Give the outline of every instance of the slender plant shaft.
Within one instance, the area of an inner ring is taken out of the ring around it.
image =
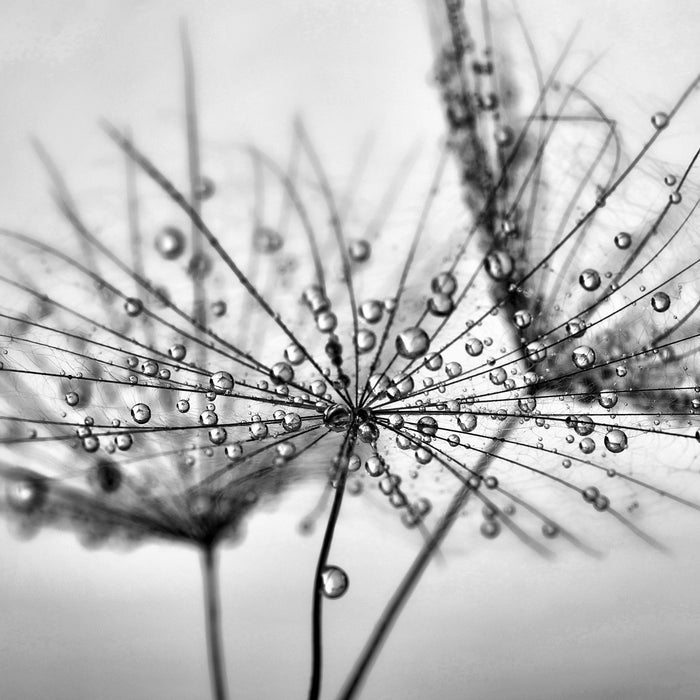
[[[228,696],[221,633],[221,620],[217,575],[217,554],[215,545],[209,544],[202,549],[202,568],[207,642],[209,666],[213,700],[227,700]]]

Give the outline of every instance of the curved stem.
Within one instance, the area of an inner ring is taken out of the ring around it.
[[[227,700],[228,696],[223,655],[223,648],[221,636],[219,599],[217,576],[216,557],[217,553],[213,544],[206,544],[202,551],[202,568],[208,657],[213,700]]]

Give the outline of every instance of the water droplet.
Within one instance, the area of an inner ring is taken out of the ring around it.
[[[566,323],[566,333],[572,337],[579,337],[583,336],[586,330],[586,323],[583,319],[575,318]]]
[[[437,434],[438,428],[438,423],[433,417],[429,416],[424,416],[418,420],[417,426],[417,430],[424,435],[433,436]]]
[[[288,345],[284,352],[285,359],[293,365],[299,365],[305,360],[305,356],[302,349],[296,343],[292,343]]]
[[[658,312],[665,312],[670,306],[670,297],[664,292],[658,292],[652,295],[651,304],[653,309]]]
[[[232,390],[234,384],[234,380],[231,374],[225,371],[219,371],[210,376],[210,388],[218,394],[221,394]]]
[[[348,588],[349,583],[347,575],[340,567],[334,566],[325,566],[321,574],[321,589],[323,594],[326,598],[333,599],[339,598],[345,594]]]
[[[186,413],[190,410],[190,405],[189,401],[185,399],[182,399],[177,402],[176,406],[177,410],[181,413]]]
[[[128,433],[121,433],[114,438],[114,442],[117,448],[121,451],[126,451],[130,449],[133,444],[133,440],[132,436]]]
[[[543,361],[547,356],[547,348],[545,344],[541,342],[534,342],[527,345],[526,348],[527,357],[531,362],[536,363]]]
[[[628,443],[626,434],[622,430],[616,429],[612,429],[607,432],[604,439],[605,446],[611,453],[619,453],[626,449]]]
[[[143,310],[143,305],[142,301],[136,298],[129,297],[125,300],[124,307],[127,314],[132,317],[135,317],[141,314]]]
[[[445,370],[447,376],[451,378],[455,378],[461,375],[462,371],[462,367],[460,363],[456,362],[451,362],[446,365]]]
[[[249,428],[251,435],[254,439],[264,439],[268,434],[268,429],[267,424],[261,422],[259,416],[253,416],[253,422]]]
[[[600,287],[601,281],[600,275],[596,270],[590,269],[586,269],[579,275],[579,283],[582,288],[588,291],[594,291]]]
[[[283,429],[287,432],[293,432],[297,431],[301,428],[302,422],[301,418],[298,414],[294,413],[287,413],[282,420],[282,425]]]
[[[385,470],[385,464],[383,459],[378,455],[373,455],[367,459],[365,464],[365,468],[368,474],[373,477],[377,477],[382,475]]]
[[[368,260],[371,254],[371,246],[369,242],[363,239],[358,239],[351,242],[348,249],[350,259],[355,262],[364,262]]]
[[[494,251],[487,256],[485,262],[485,267],[488,275],[493,279],[497,281],[501,281],[509,277],[513,270],[513,262],[511,257],[506,251]]]
[[[16,512],[24,514],[28,514],[34,512],[42,507],[45,503],[48,492],[48,488],[46,482],[39,478],[28,477],[23,479],[8,483],[6,490],[6,495],[9,507]]]
[[[669,117],[667,113],[660,111],[652,115],[651,122],[654,127],[659,130],[663,129],[667,127],[669,123]]]
[[[334,331],[337,326],[337,318],[334,313],[327,311],[322,311],[316,315],[315,319],[318,330],[324,333],[330,333]]]
[[[614,240],[615,244],[618,249],[628,249],[631,244],[631,237],[629,233],[625,232],[621,232],[616,235]]]
[[[359,311],[361,318],[369,323],[377,323],[383,315],[384,307],[383,303],[374,299],[363,302],[360,306]]]
[[[200,176],[195,184],[193,193],[195,198],[201,201],[211,198],[215,192],[215,186],[213,181],[208,176]]]
[[[168,352],[171,357],[177,361],[180,361],[184,359],[186,355],[186,347],[181,344],[175,344],[170,347]]]
[[[145,424],[150,420],[151,416],[151,412],[150,408],[147,404],[143,403],[137,403],[132,406],[131,410],[131,414],[135,422],[139,424]]]
[[[70,392],[65,395],[65,399],[66,403],[70,406],[75,406],[80,402],[80,398],[77,392]]]
[[[365,329],[360,329],[357,334],[356,343],[356,347],[359,353],[363,354],[372,350],[376,343],[376,336],[371,330]]]
[[[263,226],[257,226],[253,233],[253,246],[256,252],[264,254],[271,254],[276,252],[282,248],[284,242],[282,236],[276,231],[270,228]]]
[[[579,346],[572,351],[572,360],[575,366],[580,369],[585,369],[589,368],[595,364],[596,357],[595,352],[590,346]]]
[[[529,327],[532,321],[532,317],[530,313],[526,310],[519,310],[514,313],[513,318],[514,323],[518,328],[523,329]]]
[[[464,432],[469,433],[476,427],[477,423],[477,415],[469,411],[463,411],[457,418],[457,422],[460,428]]]
[[[173,260],[179,258],[183,253],[185,246],[185,237],[182,231],[172,226],[167,226],[157,233],[155,240],[155,247],[158,253],[166,260]]]
[[[225,301],[221,300],[217,300],[212,303],[210,307],[212,314],[216,317],[221,317],[225,315],[227,311],[227,305]]]
[[[483,349],[483,342],[476,338],[467,338],[465,345],[465,349],[467,353],[471,356],[478,356],[482,353]]]
[[[227,431],[222,427],[215,427],[210,430],[208,434],[210,442],[215,445],[221,445],[226,441],[227,437]]]
[[[584,437],[579,444],[580,449],[584,454],[588,454],[592,453],[595,449],[595,444],[594,440],[589,437]]]
[[[293,380],[294,376],[294,370],[288,363],[282,362],[278,362],[273,365],[270,370],[270,377],[275,385],[287,384]]]
[[[454,276],[451,272],[448,271],[442,272],[431,279],[431,290],[437,294],[444,294],[450,296],[454,293],[457,287],[457,282]]]
[[[432,315],[440,317],[445,317],[450,315],[454,309],[455,304],[451,296],[440,293],[436,293],[429,298],[427,304],[427,309]]]
[[[397,335],[395,343],[398,354],[409,359],[414,359],[423,355],[428,351],[430,343],[427,333],[421,327],[411,327],[404,330]]]

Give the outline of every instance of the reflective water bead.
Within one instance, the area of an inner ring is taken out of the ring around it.
[[[321,577],[321,589],[324,596],[330,599],[336,599],[344,595],[348,588],[349,583],[347,575],[342,569],[336,566],[327,566],[322,570]]]
[[[482,353],[483,349],[483,345],[482,341],[476,338],[467,338],[465,345],[465,349],[467,353],[471,356],[478,356]]]
[[[204,410],[200,415],[199,420],[200,424],[207,426],[212,426],[218,424],[218,416],[216,412],[212,410]]]
[[[210,430],[208,434],[210,442],[215,445],[221,445],[226,441],[227,437],[227,431],[222,427],[215,427]]]
[[[236,442],[226,446],[224,449],[224,453],[229,460],[235,460],[241,456],[243,452],[242,446],[240,442]]]
[[[424,447],[420,447],[415,451],[414,455],[417,462],[424,465],[429,463],[433,457],[432,452]]]
[[[398,413],[393,413],[389,418],[389,423],[393,428],[398,429],[402,428],[404,424],[404,419],[402,415]]]
[[[373,455],[366,460],[365,464],[365,468],[368,474],[373,477],[377,477],[383,474],[385,470],[385,464],[383,459],[378,455]]]
[[[170,356],[177,361],[180,361],[184,359],[186,355],[186,347],[181,344],[175,344],[170,347],[168,351]]]
[[[210,376],[210,388],[218,394],[222,394],[231,390],[234,385],[234,380],[231,374],[226,371],[219,371]]]
[[[35,478],[29,477],[8,483],[6,490],[6,496],[9,507],[14,511],[19,513],[28,514],[40,509],[45,503],[48,492],[47,482],[39,478]]]
[[[590,346],[579,346],[572,351],[572,360],[575,366],[580,369],[585,369],[589,368],[595,364],[596,357],[595,352]]]
[[[451,296],[455,291],[457,287],[457,282],[455,277],[450,271],[446,271],[440,273],[431,279],[431,290],[435,293],[444,294]]]
[[[428,312],[435,316],[442,317],[450,316],[455,306],[453,298],[447,294],[435,293],[428,299],[427,306]]]
[[[576,433],[581,436],[589,435],[593,432],[595,428],[595,424],[589,415],[582,415],[580,416],[574,417],[575,419],[573,427]]]
[[[600,275],[595,269],[586,269],[579,275],[579,283],[582,288],[588,291],[594,291],[600,287],[601,281]]]
[[[361,459],[358,455],[353,453],[349,456],[348,461],[347,467],[349,472],[354,472],[358,471],[361,465]]]
[[[489,378],[491,382],[495,385],[501,385],[506,381],[507,375],[505,369],[501,367],[495,369],[489,373]]]
[[[529,327],[532,321],[532,317],[530,313],[526,310],[518,310],[514,313],[513,318],[514,323],[518,328],[523,329]]]
[[[376,343],[376,336],[370,329],[359,329],[357,335],[355,344],[358,352],[362,354],[369,352],[373,349]]]
[[[293,365],[299,365],[304,361],[305,357],[304,353],[301,347],[294,343],[292,343],[285,348],[284,354],[286,361]]]
[[[298,414],[294,413],[287,413],[282,420],[282,425],[283,429],[287,432],[293,432],[297,431],[301,428],[302,422],[301,418]]]
[[[194,185],[193,192],[195,198],[201,201],[211,198],[215,192],[215,185],[212,179],[206,176],[202,175],[197,180]]]
[[[181,256],[185,247],[185,235],[180,229],[170,226],[166,226],[157,233],[155,240],[155,247],[158,253],[166,260],[174,260]]]
[[[456,362],[449,362],[445,367],[445,372],[449,378],[455,378],[461,375],[462,371],[462,367],[460,363]]]
[[[384,309],[383,303],[375,299],[371,299],[364,302],[360,305],[359,312],[362,319],[369,323],[376,323],[381,320]]]
[[[366,240],[362,239],[358,239],[351,242],[348,248],[350,259],[355,262],[364,262],[368,260],[371,254],[371,244]]]
[[[617,404],[618,398],[617,393],[611,390],[601,392],[599,396],[599,404],[604,408],[608,409],[612,408]]]
[[[658,312],[665,312],[670,306],[670,297],[664,292],[658,292],[652,295],[651,304],[653,309]]]
[[[659,111],[652,115],[651,120],[652,125],[658,130],[664,129],[668,126],[669,122],[669,118],[668,114],[662,111]]]
[[[77,392],[70,392],[65,395],[65,399],[66,403],[70,406],[76,406],[79,402],[80,398]]]
[[[488,539],[492,539],[498,536],[500,532],[501,527],[499,521],[495,520],[485,520],[480,526],[480,531],[483,536]]]
[[[439,370],[443,363],[443,357],[438,353],[430,353],[426,355],[423,363],[429,370],[434,371]]]
[[[612,453],[619,453],[626,449],[628,443],[626,434],[622,430],[616,429],[612,429],[607,432],[604,438],[605,447]]]
[[[423,355],[428,351],[430,343],[427,333],[421,327],[409,327],[398,334],[395,341],[396,349],[400,356],[410,359],[414,359]]]
[[[294,377],[294,370],[288,363],[282,362],[278,362],[273,365],[270,370],[270,377],[275,385],[285,384],[291,382]]]
[[[334,331],[337,326],[337,318],[334,313],[327,311],[322,311],[316,315],[315,320],[318,330],[324,333],[329,333]]]
[[[143,403],[137,403],[132,406],[131,410],[131,414],[135,422],[139,424],[145,424],[150,420],[151,416],[151,409],[147,404]]]
[[[438,428],[438,423],[433,417],[429,416],[423,416],[417,423],[417,431],[425,435],[433,436],[437,434]]]
[[[595,444],[594,440],[589,437],[585,437],[580,441],[579,446],[580,450],[585,454],[591,454],[595,449]]]
[[[497,281],[504,280],[509,277],[513,270],[513,262],[511,257],[506,251],[494,251],[487,256],[484,264],[488,275],[493,279]]]
[[[227,304],[222,300],[217,300],[212,303],[210,307],[212,314],[216,317],[221,317],[225,315],[227,311]]]
[[[141,300],[133,297],[130,297],[125,300],[124,307],[127,314],[132,317],[135,317],[141,314],[143,310],[143,304]]]
[[[121,451],[126,451],[130,449],[133,443],[133,437],[128,433],[122,433],[114,437],[114,442],[117,448]]]
[[[566,327],[566,331],[569,336],[574,337],[580,337],[585,334],[586,328],[586,323],[583,319],[575,318],[567,322]]]
[[[618,249],[628,249],[631,244],[631,237],[629,233],[625,232],[620,232],[615,236],[614,240],[615,244]]]
[[[465,411],[457,416],[457,422],[462,431],[469,433],[476,427],[477,423],[477,415],[469,411]]]
[[[541,342],[532,342],[526,346],[526,351],[527,357],[531,362],[536,363],[543,361],[547,356],[547,348],[545,344]]]
[[[249,426],[249,430],[253,439],[264,439],[268,434],[268,429],[267,424],[261,422],[258,415],[257,420],[253,419],[255,421]]]
[[[190,410],[190,405],[189,401],[185,399],[182,399],[177,402],[176,406],[177,410],[181,413],[186,413]]]

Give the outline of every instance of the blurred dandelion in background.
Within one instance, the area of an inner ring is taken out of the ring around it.
[[[696,147],[697,76],[692,65],[668,71],[694,44],[699,17],[688,2],[686,24],[647,2],[631,22],[631,5],[598,3],[580,28],[572,8],[447,1],[417,6],[317,3],[278,8],[138,4],[72,8],[67,18],[50,9],[13,8],[19,26],[41,17],[26,41],[8,40],[3,70],[15,100],[3,131],[33,138],[7,146],[2,258],[0,467],[12,565],[1,586],[6,608],[2,697],[206,697],[207,667],[213,697],[560,697],[696,697],[700,683],[689,647],[699,609],[693,591],[700,487],[697,471],[699,429]],[[195,580],[190,551],[199,551],[203,584]],[[653,44],[659,50],[641,66],[634,57]],[[41,116],[28,88],[44,91]],[[39,86],[50,64],[56,83]],[[47,181],[51,208],[39,194]]]

